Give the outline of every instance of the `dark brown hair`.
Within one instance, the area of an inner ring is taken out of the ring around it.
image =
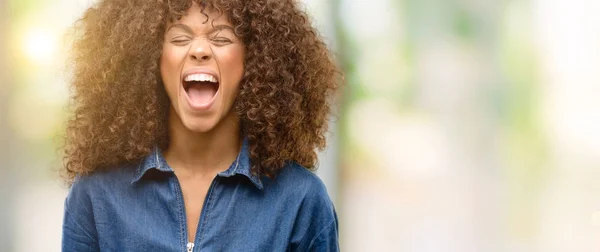
[[[163,38],[167,24],[181,17],[192,4],[192,0],[102,0],[87,10],[76,24],[72,58],[73,73],[71,106],[73,114],[67,125],[65,138],[63,171],[69,183],[78,174],[84,175],[99,169],[106,169],[137,162],[150,153],[154,146],[168,147],[167,121],[170,103],[164,89],[159,69]],[[316,150],[324,148],[328,119],[334,94],[341,79],[330,52],[322,39],[311,25],[310,20],[295,0],[221,0],[205,1],[195,0],[204,8],[212,8],[228,15],[236,33],[246,46],[245,71],[234,108],[241,120],[243,133],[248,139],[253,172],[273,177],[287,162],[292,161],[310,169],[315,168],[317,160]]]

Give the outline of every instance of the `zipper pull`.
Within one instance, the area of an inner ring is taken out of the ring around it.
[[[194,243],[190,242],[187,244],[187,252],[192,252],[194,247]]]

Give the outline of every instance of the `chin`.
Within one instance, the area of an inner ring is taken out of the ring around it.
[[[211,131],[216,127],[217,123],[217,119],[215,118],[195,118],[185,117],[185,115],[182,119],[182,123],[184,127],[188,130],[192,132],[199,133],[206,133]]]

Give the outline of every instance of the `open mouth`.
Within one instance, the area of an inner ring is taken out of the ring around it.
[[[210,103],[217,92],[219,88],[219,84],[218,79],[214,76],[210,74],[198,73],[200,74],[191,74],[184,77],[183,83],[183,87],[186,93],[193,104],[198,105],[204,105]]]

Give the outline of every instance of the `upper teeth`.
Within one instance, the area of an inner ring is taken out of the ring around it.
[[[184,80],[187,81],[206,81],[216,83],[217,81],[217,79],[213,76],[209,74],[193,74],[186,76]]]

